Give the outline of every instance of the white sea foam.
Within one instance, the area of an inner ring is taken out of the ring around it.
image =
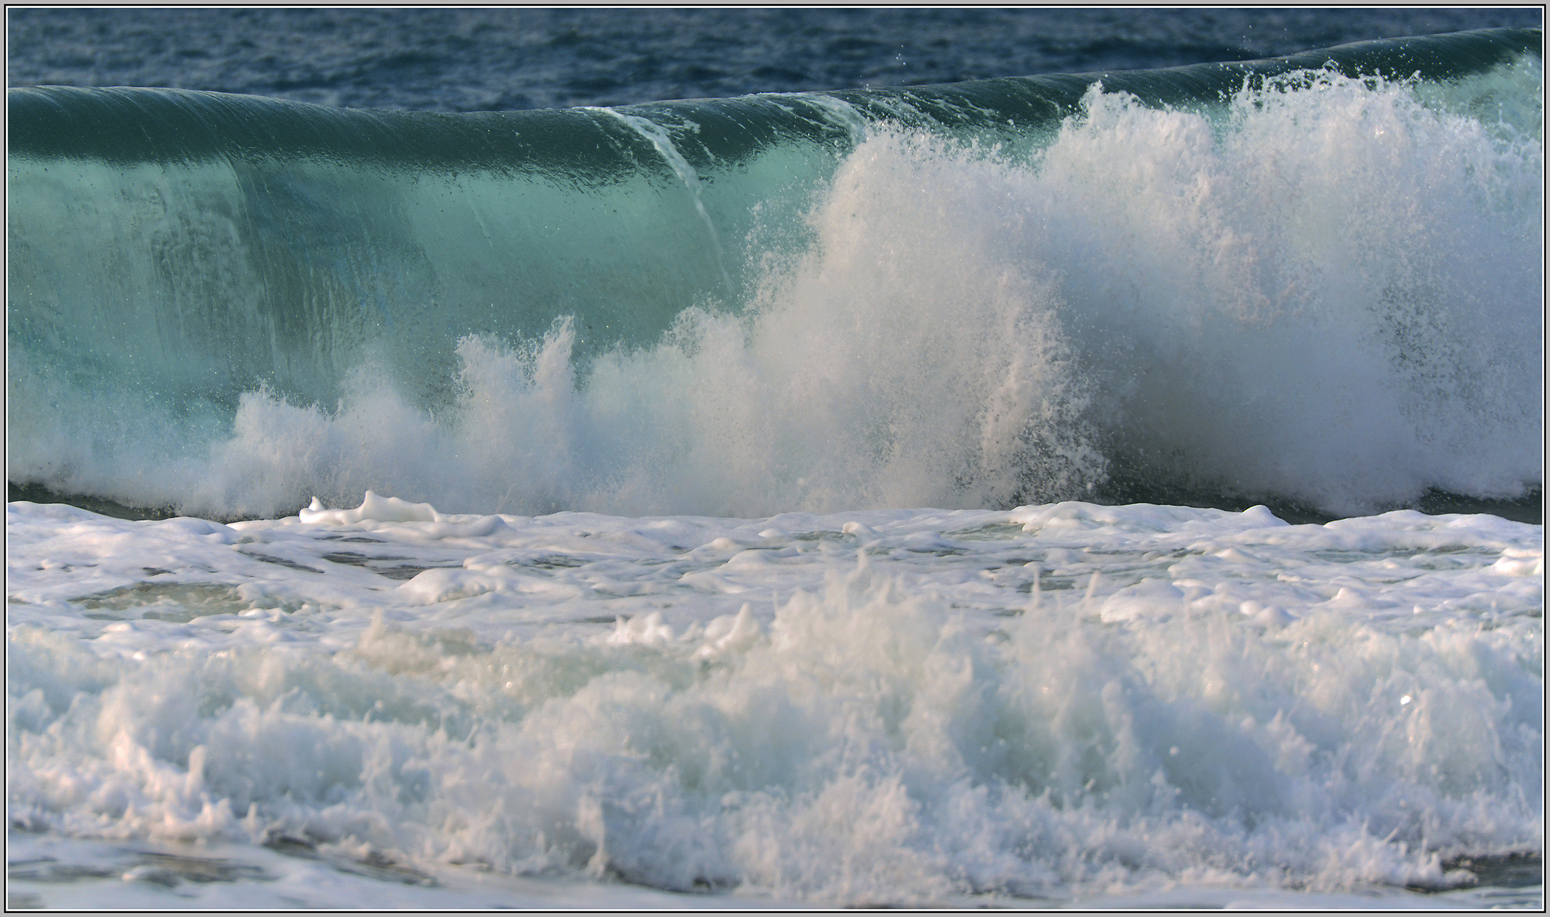
[[[7,506],[7,813],[53,856],[111,859],[134,888],[179,888],[180,860],[156,860],[145,845],[250,865],[230,882],[279,881],[312,862],[394,881],[443,883],[412,900],[460,907],[479,873],[568,882],[610,878],[657,889],[715,891],[722,904],[792,901],[829,904],[1164,900],[1173,888],[1215,900],[1325,902],[1407,886],[1445,888],[1469,882],[1454,857],[1542,851],[1543,529],[1483,516],[1388,515],[1290,527],[1268,513],[1063,503],[1005,511],[893,511],[741,520],[693,517],[461,516],[374,495],[359,507],[264,522],[121,522],[64,506]],[[534,888],[495,885],[480,900],[533,902]],[[296,900],[329,905],[342,894],[326,883]],[[99,845],[74,853],[44,840],[73,836]]]
[[[1497,124],[1425,108],[1403,87],[1324,77],[1294,92],[1242,92],[1221,117],[1145,108],[1123,95],[1088,94],[1085,117],[1071,121],[1039,160],[1028,250],[1058,267],[1085,368],[1097,377],[1119,446],[1162,479],[1216,481],[1249,493],[1276,491],[1340,512],[1367,511],[1432,485],[1460,492],[1508,494],[1539,475],[1541,352],[1542,145],[1533,136],[1496,137]]]

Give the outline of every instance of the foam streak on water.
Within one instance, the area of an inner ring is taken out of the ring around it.
[[[7,505],[7,780],[13,847],[34,854],[12,889],[43,901],[107,902],[121,884],[145,901],[218,901],[232,882],[264,900],[327,906],[352,882],[393,884],[422,906],[541,902],[550,893],[641,907],[636,888],[712,894],[673,902],[867,904],[1069,902],[1325,904],[1483,901],[1463,858],[1543,856],[1543,528],[1482,516],[1425,516],[1409,512],[1290,527],[1268,513],[1066,503],[999,511],[885,511],[762,518],[458,515],[371,494],[359,508],[227,525],[187,518],[137,523],[21,501]],[[1406,889],[1461,890],[1417,900]],[[305,875],[342,875],[306,890]]]

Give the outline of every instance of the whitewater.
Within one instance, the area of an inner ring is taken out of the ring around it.
[[[1264,62],[478,115],[334,109],[275,99],[168,89],[9,89],[6,523],[8,904],[56,907],[1543,907],[1543,81],[1540,30],[1502,29],[1354,45]]]

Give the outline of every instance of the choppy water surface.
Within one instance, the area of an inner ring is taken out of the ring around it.
[[[297,9],[8,9],[9,85],[146,86],[242,93],[334,106],[441,111],[496,111],[728,97],[757,92],[815,91],[942,83],[1043,73],[1141,69],[1278,56],[1349,42],[1486,28],[1540,28],[1543,14],[1535,8],[1429,8],[1398,9],[821,9]]]

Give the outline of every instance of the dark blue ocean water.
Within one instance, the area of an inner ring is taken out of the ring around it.
[[[489,111],[732,96],[751,93],[888,87],[1046,73],[1150,68],[1277,56],[1354,41],[1493,27],[1538,27],[1543,21],[1540,8],[1427,8],[1406,9],[489,9],[13,9],[7,12],[9,85],[151,86],[247,93],[336,106],[452,111]]]

